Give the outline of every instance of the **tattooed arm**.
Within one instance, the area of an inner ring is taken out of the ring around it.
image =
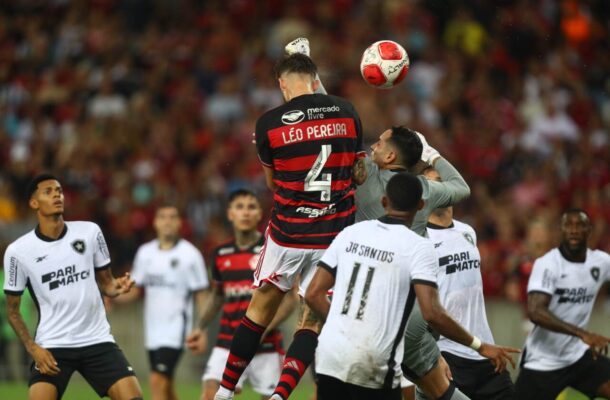
[[[21,295],[13,295],[6,293],[8,321],[18,337],[21,341],[28,352],[34,360],[36,368],[38,368],[41,373],[49,375],[55,375],[60,371],[52,354],[47,350],[41,347],[35,343],[30,334],[20,312]]]

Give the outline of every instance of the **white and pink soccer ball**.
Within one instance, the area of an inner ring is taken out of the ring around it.
[[[393,41],[387,40],[382,40],[374,43],[367,48],[364,52],[361,61],[360,68],[362,76],[368,84],[381,89],[388,89],[393,87],[403,81],[409,70],[409,58],[407,53],[401,45]]]

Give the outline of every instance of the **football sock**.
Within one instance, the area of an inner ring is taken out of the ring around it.
[[[453,382],[450,382],[450,385],[446,392],[437,400],[469,400],[469,398],[458,389]]]
[[[222,378],[220,385],[229,391],[233,392],[241,376],[256,353],[259,346],[262,335],[266,328],[255,323],[246,316],[244,316],[240,324],[235,331],[231,344],[230,351]]]
[[[306,329],[302,329],[297,331],[294,335],[293,341],[290,346],[286,354],[280,379],[273,395],[279,395],[282,399],[287,400],[310,364],[313,360],[318,341],[318,334],[312,330]]]

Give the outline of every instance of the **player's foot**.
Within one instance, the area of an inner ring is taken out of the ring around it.
[[[268,399],[271,400],[283,400],[283,399],[280,395],[276,394],[274,394]]]
[[[214,397],[214,400],[233,400],[233,394],[228,395],[219,393],[217,392]]]
[[[298,53],[303,54],[309,56],[310,54],[309,42],[307,38],[300,37],[288,43],[285,47],[285,50],[288,55],[290,55]]]

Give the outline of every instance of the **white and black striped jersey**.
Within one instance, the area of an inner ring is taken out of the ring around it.
[[[610,255],[602,251],[588,249],[585,263],[572,262],[565,259],[557,247],[536,260],[528,284],[528,293],[539,292],[551,295],[549,310],[560,319],[584,329],[588,323],[598,292],[603,283],[610,280]],[[580,359],[589,347],[577,337],[550,331],[539,326],[535,326],[528,336],[522,356],[522,365],[529,369],[548,371],[555,370],[571,365]]]
[[[428,223],[427,233],[435,248],[439,262],[438,284],[441,303],[451,316],[468,331],[479,338],[484,342],[493,344],[493,337],[487,321],[483,291],[483,284],[480,270],[481,260],[477,245],[476,233],[472,227],[455,219],[451,226],[446,228]],[[438,342],[439,349],[464,358],[479,360],[484,358],[475,351],[441,336]]]
[[[109,267],[110,259],[109,252],[103,234],[96,223],[81,221],[65,222],[64,230],[58,239],[54,240],[43,235],[38,228],[24,235],[8,246],[4,258],[5,277],[4,290],[8,294],[21,295],[27,286],[39,311],[39,320],[35,336],[35,342],[45,348],[66,348],[81,347],[99,343],[114,341],[106,315],[101,293],[95,280],[95,271]]]
[[[438,264],[431,241],[418,235],[403,225],[401,221],[386,217],[377,220],[365,221],[346,228],[337,236],[320,261],[319,266],[328,269],[335,277],[335,286],[329,315],[320,335],[316,355],[316,373],[331,376],[344,382],[370,388],[395,387],[399,385],[402,374],[400,367],[403,351],[405,325],[415,301],[415,293],[411,289],[411,283],[423,283],[436,286],[436,276]]]
[[[140,246],[136,254],[133,266],[132,277],[138,286],[145,289],[144,309],[145,345],[147,349],[157,349],[161,347],[182,348],[186,334],[191,330],[193,309],[192,293],[209,287],[205,264],[201,252],[187,240],[181,239],[170,249],[160,249],[158,240],[153,240]]]

